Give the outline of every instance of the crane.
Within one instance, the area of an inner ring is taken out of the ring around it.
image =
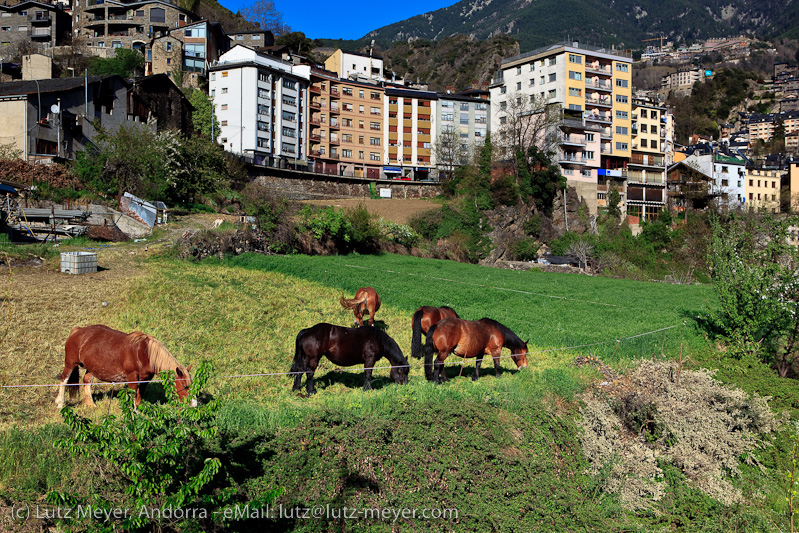
[[[667,38],[666,37],[662,35],[656,38],[642,40],[642,42],[653,41],[660,41],[660,52],[663,52],[663,40]]]

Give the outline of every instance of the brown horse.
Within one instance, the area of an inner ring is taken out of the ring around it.
[[[91,394],[91,383],[94,376],[105,382],[129,382],[128,386],[135,391],[136,407],[141,401],[141,394],[147,383],[131,383],[135,382],[148,382],[162,370],[173,370],[176,375],[175,379],[178,397],[184,399],[191,383],[190,371],[191,365],[187,368],[178,362],[169,352],[163,344],[151,336],[138,332],[126,334],[103,325],[73,328],[65,344],[65,364],[56,401],[59,409],[63,407],[66,384],[77,384],[79,380],[79,367],[83,367],[87,370],[82,382],[86,385],[84,392],[84,404],[94,406]],[[73,385],[70,389],[71,398],[77,393],[77,387]]]
[[[368,312],[369,316],[368,322],[370,326],[374,325],[374,315],[379,309],[381,304],[380,299],[375,289],[368,287],[357,289],[354,299],[348,299],[341,295],[340,302],[344,308],[353,310],[356,322],[359,326],[363,326],[363,318]]]
[[[503,347],[511,349],[511,356],[518,368],[525,368],[527,364],[527,343],[523,341],[507,327],[492,319],[484,318],[477,321],[468,321],[457,318],[446,318],[429,329],[425,349],[425,372],[427,379],[439,383],[446,378],[442,364],[451,352],[465,358],[477,357],[472,380],[479,379],[479,370],[484,354],[490,355],[493,359],[496,375],[500,376],[500,354]],[[433,362],[434,350],[438,357]]]
[[[297,373],[294,381],[293,390],[300,391],[303,373],[307,375],[306,385],[307,393],[312,394],[316,392],[313,382],[313,375],[322,356],[326,356],[333,363],[340,366],[351,366],[364,363],[365,370],[364,390],[370,390],[372,372],[377,360],[386,357],[392,365],[390,376],[396,383],[403,384],[408,382],[409,365],[397,343],[386,333],[372,326],[366,326],[355,328],[346,328],[325,323],[319,323],[298,333],[295,345],[295,357],[290,372]]]
[[[414,314],[412,318],[412,334],[411,355],[417,359],[422,357],[422,353],[421,334],[427,336],[429,329],[440,321],[446,318],[459,318],[458,314],[451,308],[446,306],[441,307],[421,306]]]

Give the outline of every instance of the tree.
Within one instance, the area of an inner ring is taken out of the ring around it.
[[[501,152],[501,157],[506,160],[514,160],[515,155],[520,149],[525,155],[531,146],[536,146],[544,152],[550,151],[555,147],[557,140],[554,135],[548,135],[559,122],[561,117],[557,106],[549,105],[548,100],[543,97],[518,93],[510,93],[504,102],[505,106],[504,111],[500,100],[500,124],[497,144]]]
[[[620,206],[621,200],[621,195],[618,190],[615,186],[611,186],[607,199],[607,213],[611,218],[617,222],[621,219],[621,210]]]
[[[433,148],[438,167],[445,176],[445,180],[450,186],[456,169],[459,165],[459,138],[454,126],[442,126],[441,132],[435,142]]]
[[[219,134],[219,123],[215,115],[212,101],[209,96],[199,89],[189,89],[187,96],[194,109],[192,113],[192,120],[194,129],[209,138],[215,142]]]
[[[288,46],[290,50],[301,56],[311,59],[313,55],[313,51],[315,47],[314,41],[306,37],[303,32],[291,32],[289,33],[285,33],[276,38],[275,44],[283,46]]]
[[[551,162],[552,153],[542,151],[536,146],[530,146],[525,154],[521,149],[517,149],[516,155],[517,179],[520,192],[525,200],[533,199],[539,211],[551,216],[554,199],[559,192],[566,188],[567,180],[560,172],[559,168]]]
[[[283,20],[283,15],[277,9],[273,0],[255,0],[255,2],[249,6],[242,9],[239,14],[244,17],[247,21],[257,25],[260,29],[270,31],[276,36],[280,36],[292,32],[291,28]]]
[[[135,50],[122,48],[117,48],[115,57],[106,59],[97,57],[91,59],[88,65],[89,73],[93,75],[118,75],[124,77],[129,77],[140,71],[144,65],[144,56],[139,52]]]

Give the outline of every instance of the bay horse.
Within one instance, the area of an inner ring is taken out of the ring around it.
[[[87,369],[83,379],[84,387],[84,404],[94,406],[91,394],[91,385],[93,377],[105,382],[148,382],[161,371],[168,370],[174,371],[177,393],[180,399],[184,399],[191,384],[190,367],[185,367],[176,360],[162,343],[151,336],[137,331],[129,334],[115,330],[104,325],[93,325],[73,328],[65,344],[65,364],[56,400],[56,404],[59,409],[63,407],[65,389],[68,384],[77,384],[79,380],[79,367]],[[148,383],[128,383],[128,387],[135,391],[135,406],[140,404],[142,391]],[[77,392],[77,386],[71,386],[69,396],[74,397]],[[192,406],[196,405],[196,400],[192,400]]]
[[[395,340],[383,331],[373,326],[365,326],[354,328],[347,328],[326,323],[319,323],[298,333],[295,344],[295,356],[290,372],[296,374],[292,391],[300,391],[303,373],[307,376],[306,387],[308,395],[316,392],[313,382],[314,373],[323,355],[336,365],[349,366],[365,364],[363,391],[371,390],[371,378],[375,362],[384,357],[388,359],[392,366],[390,376],[397,384],[404,384],[408,382],[409,367],[408,362]]]
[[[527,367],[527,344],[508,328],[495,320],[484,318],[477,321],[469,321],[456,318],[446,318],[431,327],[428,331],[425,347],[425,374],[427,379],[439,383],[447,379],[443,369],[443,363],[450,353],[466,358],[476,357],[475,370],[472,379],[476,381],[479,377],[479,370],[484,355],[490,355],[493,359],[496,375],[500,376],[500,354],[503,347],[510,349],[511,357],[519,369]],[[434,362],[434,351],[438,356]]]
[[[412,318],[412,332],[411,355],[417,359],[423,356],[422,350],[421,335],[423,334],[427,337],[429,329],[434,325],[445,318],[459,318],[458,314],[451,308],[447,306],[438,307],[426,306],[422,306],[416,310]]]
[[[379,310],[381,303],[380,299],[376,291],[371,287],[364,287],[357,290],[354,298],[348,299],[342,294],[340,301],[341,305],[346,309],[352,309],[354,312],[355,320],[359,326],[363,326],[363,318],[368,312],[369,316],[369,326],[374,326],[374,315]]]

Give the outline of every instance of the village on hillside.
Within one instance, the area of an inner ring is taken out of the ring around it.
[[[438,181],[456,167],[472,161],[488,135],[496,145],[518,133],[522,121],[536,122],[532,142],[547,148],[560,171],[594,215],[607,206],[611,189],[620,192],[622,211],[632,225],[656,216],[663,210],[700,209],[712,204],[780,212],[796,208],[793,200],[799,191],[799,164],[791,156],[799,151],[799,70],[779,62],[765,88],[778,93],[777,112],[745,112],[721,127],[718,139],[696,135],[680,145],[676,140],[674,110],[665,103],[669,93],[689,93],[694,84],[714,76],[714,71],[688,66],[663,77],[660,91],[634,88],[631,73],[637,66],[630,51],[600,48],[571,40],[504,58],[492,81],[435,93],[422,83],[397,78],[377,53],[337,50],[320,63],[300,54],[288,44],[278,45],[270,30],[225,31],[219,22],[208,20],[167,0],[123,1],[79,0],[75,2],[29,0],[0,7],[0,116],[0,143],[29,163],[44,165],[71,160],[96,142],[96,136],[133,123],[152,131],[193,131],[193,108],[183,89],[203,90],[212,103],[211,138],[252,168],[369,180]],[[749,39],[712,40],[695,49],[672,50],[661,41],[642,55],[643,62],[669,57],[678,61],[711,51],[731,60],[749,53]],[[144,60],[132,75],[94,75],[73,66],[76,55],[113,60],[121,51],[133,51]],[[784,139],[784,151],[772,154],[757,148],[777,135]]]

